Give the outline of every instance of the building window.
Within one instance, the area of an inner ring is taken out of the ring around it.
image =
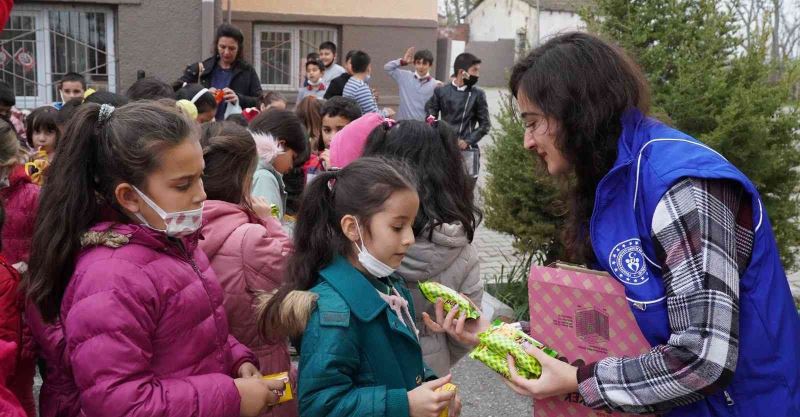
[[[90,87],[100,90],[116,91],[116,82],[113,32],[113,15],[111,9],[92,7],[79,7],[20,5],[14,7],[9,20],[0,36],[0,79],[12,86],[17,97],[17,106],[23,108],[33,108],[60,100],[57,89],[57,82],[66,72],[77,72],[84,75]]]
[[[329,41],[337,43],[337,29],[328,27],[302,26],[259,25],[255,27],[254,34],[254,61],[257,66],[261,82],[265,89],[272,90],[294,90],[299,87],[304,77],[305,71],[304,67],[306,55],[311,52],[317,52],[317,48],[322,42]]]

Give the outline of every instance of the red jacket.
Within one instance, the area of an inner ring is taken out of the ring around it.
[[[30,343],[23,343],[22,297],[19,291],[20,277],[16,270],[0,256],[0,343],[5,343],[6,349],[12,344],[16,345],[13,355],[6,353],[12,357],[14,366],[0,372],[0,386],[5,386],[15,395],[18,401],[22,403],[29,417],[35,416],[35,405],[32,391],[34,371],[34,364],[33,355],[27,347]]]
[[[9,175],[9,186],[0,190],[0,195],[5,211],[5,220],[0,238],[2,239],[2,250],[1,255],[12,265],[22,261],[28,261],[38,205],[39,187],[31,182],[30,178],[25,172],[24,166],[20,165],[14,167]]]
[[[15,396],[4,384],[0,384],[0,415],[7,417],[24,417],[27,415]],[[5,380],[9,374],[14,371],[15,365],[15,357],[17,349],[17,344],[0,340],[0,380]]]

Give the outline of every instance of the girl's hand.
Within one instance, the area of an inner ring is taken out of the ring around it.
[[[431,381],[425,383],[407,393],[408,396],[409,410],[410,417],[438,417],[442,410],[449,405],[455,396],[455,392],[450,391],[444,392],[435,392],[435,390],[450,382],[452,378],[450,374],[448,376]]]
[[[468,346],[475,346],[479,343],[477,335],[489,328],[491,324],[489,320],[483,315],[478,319],[467,319],[465,314],[460,314],[457,306],[453,307],[445,316],[444,311],[442,299],[437,299],[435,306],[436,321],[434,322],[426,312],[423,312],[423,320],[426,326],[432,331],[436,333],[445,333],[452,338],[462,344]],[[470,301],[477,310],[477,308],[471,300]]]
[[[253,364],[249,362],[244,362],[240,367],[238,371],[238,377],[243,378],[261,377],[262,375],[257,367]]]
[[[240,397],[240,417],[257,417],[262,413],[270,406],[275,405],[283,394],[286,380],[264,380],[260,378],[236,378],[234,382],[239,393]]]
[[[510,380],[504,380],[508,386],[518,394],[531,397],[535,399],[542,399],[554,396],[573,393],[578,391],[577,372],[577,367],[561,361],[550,356],[540,349],[530,345],[525,347],[525,351],[536,358],[542,365],[542,373],[539,379],[526,379],[518,374],[515,366],[514,359],[510,354],[507,359],[510,373]]]
[[[450,407],[448,416],[451,417],[459,417],[461,412],[462,407],[462,403],[459,395],[457,394],[456,394]]]
[[[330,151],[329,149],[325,149],[324,151],[320,153],[319,158],[323,161],[323,165],[327,170],[327,168],[330,163]]]
[[[265,220],[272,216],[271,207],[270,203],[264,198],[259,196],[251,196],[251,205],[253,210],[258,217]]]
[[[224,100],[228,102],[233,103],[238,101],[238,97],[236,93],[232,90],[227,87],[223,89],[224,95]]]

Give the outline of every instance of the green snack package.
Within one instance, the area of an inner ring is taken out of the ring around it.
[[[280,214],[280,210],[278,206],[275,204],[270,204],[270,209],[272,217],[278,219]]]
[[[496,320],[490,329],[478,335],[479,339],[484,336],[490,333],[497,334],[501,334],[513,340],[524,349],[523,343],[526,342],[544,351],[548,355],[554,358],[558,358],[558,353],[554,350],[546,346],[520,329],[519,323],[503,323],[498,320]]]
[[[450,312],[453,307],[457,305],[459,310],[465,313],[467,318],[476,319],[480,317],[480,312],[471,304],[469,300],[449,287],[443,285],[432,281],[420,282],[418,286],[424,297],[433,304],[439,298],[443,299],[444,312]]]
[[[470,357],[483,363],[508,379],[510,375],[507,360],[507,355],[514,357],[518,374],[527,379],[537,379],[541,374],[541,366],[537,359],[524,351],[523,344],[526,342],[541,349],[543,345],[512,325],[503,323],[492,327],[488,330],[478,335],[479,345],[470,353]],[[549,356],[557,357],[557,352],[548,348],[543,349]]]

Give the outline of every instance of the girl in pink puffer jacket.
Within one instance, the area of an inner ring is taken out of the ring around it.
[[[232,334],[254,352],[259,359],[261,372],[266,375],[290,371],[291,366],[287,339],[263,340],[259,335],[254,305],[258,294],[272,292],[282,284],[286,260],[293,247],[291,241],[271,212],[270,206],[264,199],[250,195],[251,183],[258,159],[254,138],[245,128],[229,121],[204,126],[201,142],[203,147],[205,164],[203,183],[208,197],[203,214],[207,222],[203,228],[203,239],[199,245],[207,255],[224,291],[224,305]],[[275,407],[268,415],[274,417],[294,417],[298,416],[296,400]]]
[[[108,105],[84,104],[67,127],[64,144],[49,169],[48,179],[42,191],[26,289],[42,320],[54,327],[31,325],[44,333],[60,324],[62,338],[35,333],[33,338],[49,352],[48,377],[63,382],[59,391],[43,390],[64,400],[42,399],[42,404],[63,408],[54,414],[97,416],[257,416],[278,400],[285,382],[261,380],[255,356],[229,333],[221,287],[198,243],[205,195],[202,185],[203,158],[195,126],[176,109],[142,101],[116,109]],[[63,402],[77,399],[80,407]]]

